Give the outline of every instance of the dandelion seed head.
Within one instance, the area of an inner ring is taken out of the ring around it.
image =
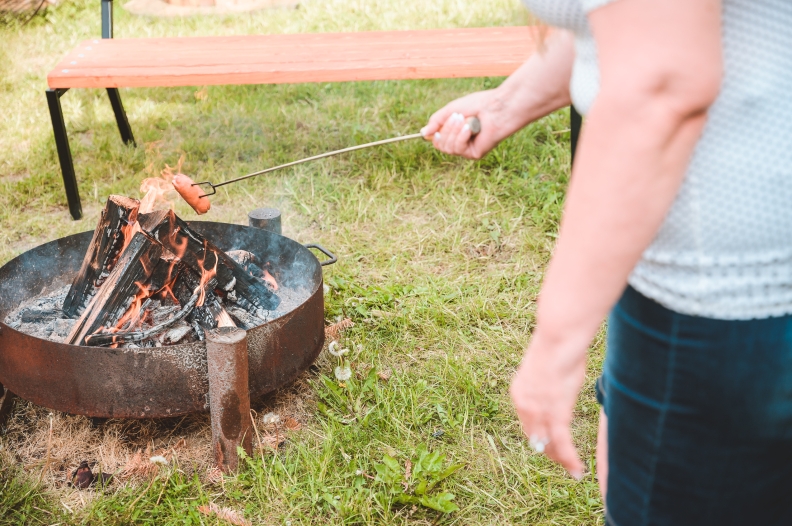
[[[163,456],[159,455],[155,456],[152,456],[149,461],[154,464],[165,466],[169,465],[168,464],[168,460]]]
[[[281,420],[280,416],[273,412],[265,414],[262,418],[262,424],[267,425],[279,424]]]
[[[343,382],[351,378],[352,374],[351,368],[347,365],[343,366],[337,366],[334,371],[336,379]]]

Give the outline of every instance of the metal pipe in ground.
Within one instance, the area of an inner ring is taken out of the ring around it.
[[[248,351],[246,331],[235,327],[220,327],[206,332],[206,341],[208,368],[210,409],[212,434],[212,444],[217,467],[226,473],[236,471],[238,467],[237,447],[241,446],[248,455],[252,454],[252,436],[248,379]]]
[[[282,235],[282,228],[281,213],[278,209],[272,208],[258,208],[248,213],[249,222],[249,226],[273,232]]]

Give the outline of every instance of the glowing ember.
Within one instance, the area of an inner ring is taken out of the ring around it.
[[[265,269],[264,271],[263,269],[263,275],[262,279],[275,291],[279,290],[278,289],[278,285],[276,281],[272,275]]]

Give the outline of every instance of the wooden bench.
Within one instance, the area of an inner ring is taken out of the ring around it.
[[[70,212],[75,220],[82,216],[80,197],[59,97],[72,88],[106,88],[109,96],[122,139],[126,144],[134,144],[134,138],[118,91],[120,87],[198,86],[224,84],[262,84],[508,76],[536,50],[536,30],[529,27],[508,27],[407,31],[206,37],[113,39],[112,0],[102,0],[102,38],[84,41],[64,57],[48,76],[47,98]]]

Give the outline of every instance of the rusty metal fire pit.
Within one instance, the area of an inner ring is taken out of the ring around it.
[[[50,242],[24,253],[0,268],[0,383],[19,396],[41,406],[73,414],[114,418],[149,418],[170,417],[208,410],[209,385],[205,342],[199,342],[142,349],[87,347],[53,342],[17,331],[2,321],[21,301],[69,283],[78,271],[93,232],[85,232]],[[189,225],[224,251],[243,249],[270,263],[269,267],[281,287],[303,290],[308,299],[286,313],[247,332],[250,396],[260,396],[290,382],[316,359],[324,342],[324,313],[322,265],[335,262],[334,256],[316,245],[304,246],[290,239],[269,231],[237,225],[207,222],[193,222]],[[317,248],[332,259],[321,263],[308,248]]]

